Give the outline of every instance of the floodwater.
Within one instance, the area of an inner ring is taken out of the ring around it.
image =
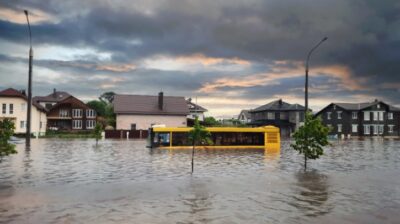
[[[0,166],[0,223],[202,223],[400,223],[400,141],[388,140],[357,140],[334,142],[325,151],[325,155],[317,161],[310,161],[308,171],[304,172],[302,166],[303,158],[289,147],[290,142],[283,142],[281,152],[266,152],[262,150],[200,150],[195,153],[195,174],[190,174],[190,151],[148,150],[144,141],[102,141],[96,148],[94,140],[35,139],[29,152],[25,151],[23,145],[18,145],[19,154],[4,158]]]

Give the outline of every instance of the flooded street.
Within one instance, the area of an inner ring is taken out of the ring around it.
[[[386,140],[375,140],[334,142],[327,150],[320,160],[310,161],[308,173],[303,171],[303,157],[288,147],[290,142],[283,142],[281,152],[266,152],[262,150],[201,150],[196,153],[194,174],[190,176],[190,151],[148,150],[145,146],[145,141],[103,141],[96,149],[94,140],[74,140],[34,139],[31,152],[26,152],[23,145],[18,145],[18,154],[5,158],[0,165],[0,223],[400,223],[400,178],[400,141]]]

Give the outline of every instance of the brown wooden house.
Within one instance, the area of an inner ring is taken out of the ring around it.
[[[96,122],[96,118],[97,116],[95,110],[94,110],[78,99],[72,96],[68,96],[68,97],[61,101],[56,104],[50,108],[47,114],[47,125],[48,129],[53,130],[65,130],[69,131],[90,130],[95,128]]]

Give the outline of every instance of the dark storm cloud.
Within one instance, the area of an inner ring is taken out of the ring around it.
[[[398,90],[394,88],[383,88],[376,84],[391,83],[400,83],[400,2],[396,0],[377,1],[373,0],[337,0],[333,1],[291,0],[286,1],[274,0],[223,1],[219,0],[185,1],[176,0],[164,1],[91,1],[10,1],[0,3],[0,7],[19,11],[25,7],[44,11],[60,21],[47,21],[33,25],[34,42],[35,46],[60,45],[70,48],[90,48],[111,54],[111,61],[117,63],[127,63],[156,55],[181,56],[201,53],[209,57],[241,58],[252,62],[251,69],[243,70],[242,74],[260,73],[269,66],[260,66],[260,64],[281,60],[290,62],[303,61],[309,49],[324,36],[330,37],[312,57],[311,66],[323,66],[340,65],[349,67],[353,83],[362,78],[368,81],[364,84],[373,87],[369,92],[358,90],[342,94],[361,94],[381,96],[399,104]],[[153,89],[170,88],[171,90],[194,91],[206,83],[234,73],[226,72],[194,72],[192,78],[189,72],[177,72],[140,69],[128,73],[118,74],[132,80],[132,85],[127,80],[124,90],[129,91],[128,84],[133,87],[137,83],[144,83]],[[26,25],[0,20],[0,38],[8,41],[27,44]],[[245,91],[243,97],[251,98],[261,94],[271,94],[302,87],[302,80],[295,79],[282,82],[283,88],[262,85],[247,89],[235,88]],[[98,74],[98,71],[66,64],[62,69],[67,69],[72,73]],[[316,96],[329,96],[341,89],[340,85],[334,85],[330,88]],[[40,61],[38,65],[50,68],[60,64],[53,61]],[[316,81],[318,85],[324,85],[326,78]],[[100,59],[93,57],[89,62],[98,63]],[[76,59],[82,64],[86,60]],[[234,88],[221,90],[233,91]]]

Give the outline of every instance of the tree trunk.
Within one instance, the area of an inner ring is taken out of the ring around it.
[[[305,153],[304,155],[304,168],[305,172],[307,168],[307,157]]]
[[[195,141],[193,141],[192,154],[191,168],[191,172],[193,175],[194,169],[194,161],[195,147]]]

